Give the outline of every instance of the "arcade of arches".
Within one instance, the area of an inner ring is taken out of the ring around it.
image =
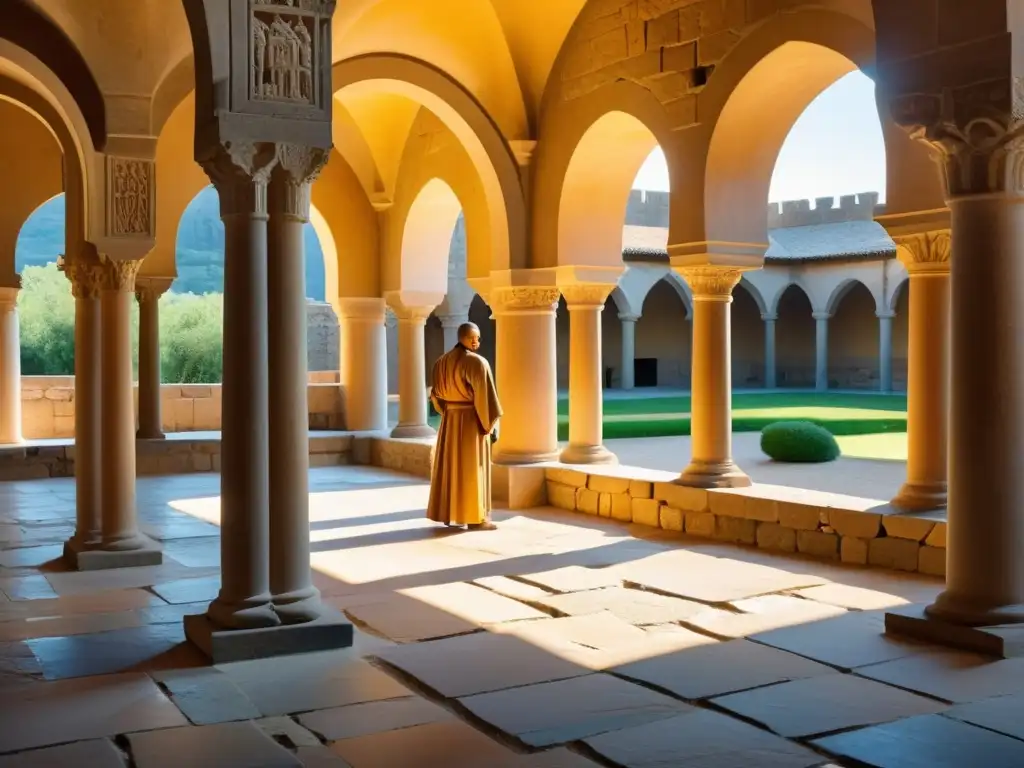
[[[387,431],[389,375],[401,396],[393,438],[430,438],[424,386],[429,362],[468,317],[484,324],[505,413],[494,455],[499,484],[548,463],[607,465],[616,461],[602,440],[602,388],[635,387],[654,381],[692,391],[692,441],[673,484],[687,491],[751,486],[732,453],[730,393],[734,387],[907,388],[909,447],[906,482],[893,505],[948,518],[946,589],[923,613],[894,618],[892,628],[952,645],[991,649],[1024,620],[1024,476],[1019,467],[1024,429],[1024,305],[1018,298],[1024,242],[1020,64],[1012,54],[1024,33],[1010,3],[867,0],[567,0],[557,3],[451,0],[267,0],[221,3],[198,0],[10,0],[0,11],[0,161],[7,184],[0,218],[0,440],[19,440],[15,239],[30,212],[62,190],[66,196],[66,244],[60,262],[75,295],[74,523],[63,556],[77,570],[159,565],[162,548],[141,528],[136,476],[136,414],[129,320],[136,295],[140,305],[139,437],[160,439],[158,298],[174,276],[177,221],[197,192],[212,183],[219,195],[225,240],[219,585],[207,610],[185,619],[187,637],[216,660],[351,645],[353,627],[323,600],[310,569],[308,382],[302,232],[312,222],[324,250],[327,296],[341,325],[338,393],[348,434]],[[886,148],[887,200],[871,196],[765,208],[775,160],[791,126],[815,96],[857,67],[874,77]],[[630,191],[639,168],[657,145],[665,154],[673,192],[660,202]],[[557,442],[559,383],[569,390],[569,442]],[[657,227],[630,218],[646,204],[665,208]],[[841,238],[853,225],[872,246],[851,250]],[[448,258],[461,216],[465,263]],[[389,362],[389,325],[398,344]]]

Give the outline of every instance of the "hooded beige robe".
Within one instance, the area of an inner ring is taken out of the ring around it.
[[[489,520],[491,508],[491,448],[490,435],[502,413],[489,364],[483,357],[459,345],[437,360],[433,368],[431,402],[442,417],[436,443],[427,516],[433,521],[456,525],[478,524]]]

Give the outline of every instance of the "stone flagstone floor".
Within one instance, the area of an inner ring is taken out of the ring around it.
[[[939,581],[785,557],[545,509],[497,514],[499,531],[465,533],[437,528],[421,518],[428,488],[419,480],[373,468],[339,467],[311,471],[311,536],[315,577],[327,601],[345,611],[358,627],[356,647],[341,651],[211,666],[183,640],[181,616],[203,610],[218,585],[218,476],[205,474],[139,479],[139,510],[146,532],[164,542],[164,565],[87,574],[67,572],[57,560],[73,525],[73,480],[0,483],[0,768],[123,767],[343,768],[582,768],[589,766],[732,768],[804,768],[834,766],[1006,768],[1024,766],[1024,660],[995,660],[887,639],[881,632],[884,608],[934,598]]]

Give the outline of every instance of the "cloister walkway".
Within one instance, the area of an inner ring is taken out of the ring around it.
[[[67,478],[0,485],[0,768],[47,766],[268,766],[424,768],[638,766],[803,766],[846,765],[1010,766],[1024,764],[1024,732],[1018,716],[1024,691],[1024,660],[995,661],[893,640],[881,634],[883,608],[933,599],[942,586],[938,580],[778,556],[545,509],[498,513],[498,532],[448,532],[422,519],[428,487],[417,479],[373,468],[337,467],[311,470],[311,538],[316,582],[329,602],[345,611],[360,629],[352,650],[212,666],[183,640],[181,616],[203,610],[218,588],[219,478],[214,473],[139,479],[140,523],[166,550],[164,565],[95,572],[66,572],[57,560],[74,524],[74,482]]]

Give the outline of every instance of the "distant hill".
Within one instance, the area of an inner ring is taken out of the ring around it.
[[[179,293],[223,293],[223,253],[224,229],[219,217],[218,195],[211,186],[199,193],[186,210],[179,224],[176,261],[178,276],[172,285],[172,290]],[[56,260],[57,256],[64,252],[64,223],[65,209],[64,196],[60,195],[39,208],[22,228],[16,247],[15,263],[18,271],[27,266],[42,265]],[[313,227],[308,224],[305,229],[307,297],[322,302],[325,297],[325,274],[322,251]]]

